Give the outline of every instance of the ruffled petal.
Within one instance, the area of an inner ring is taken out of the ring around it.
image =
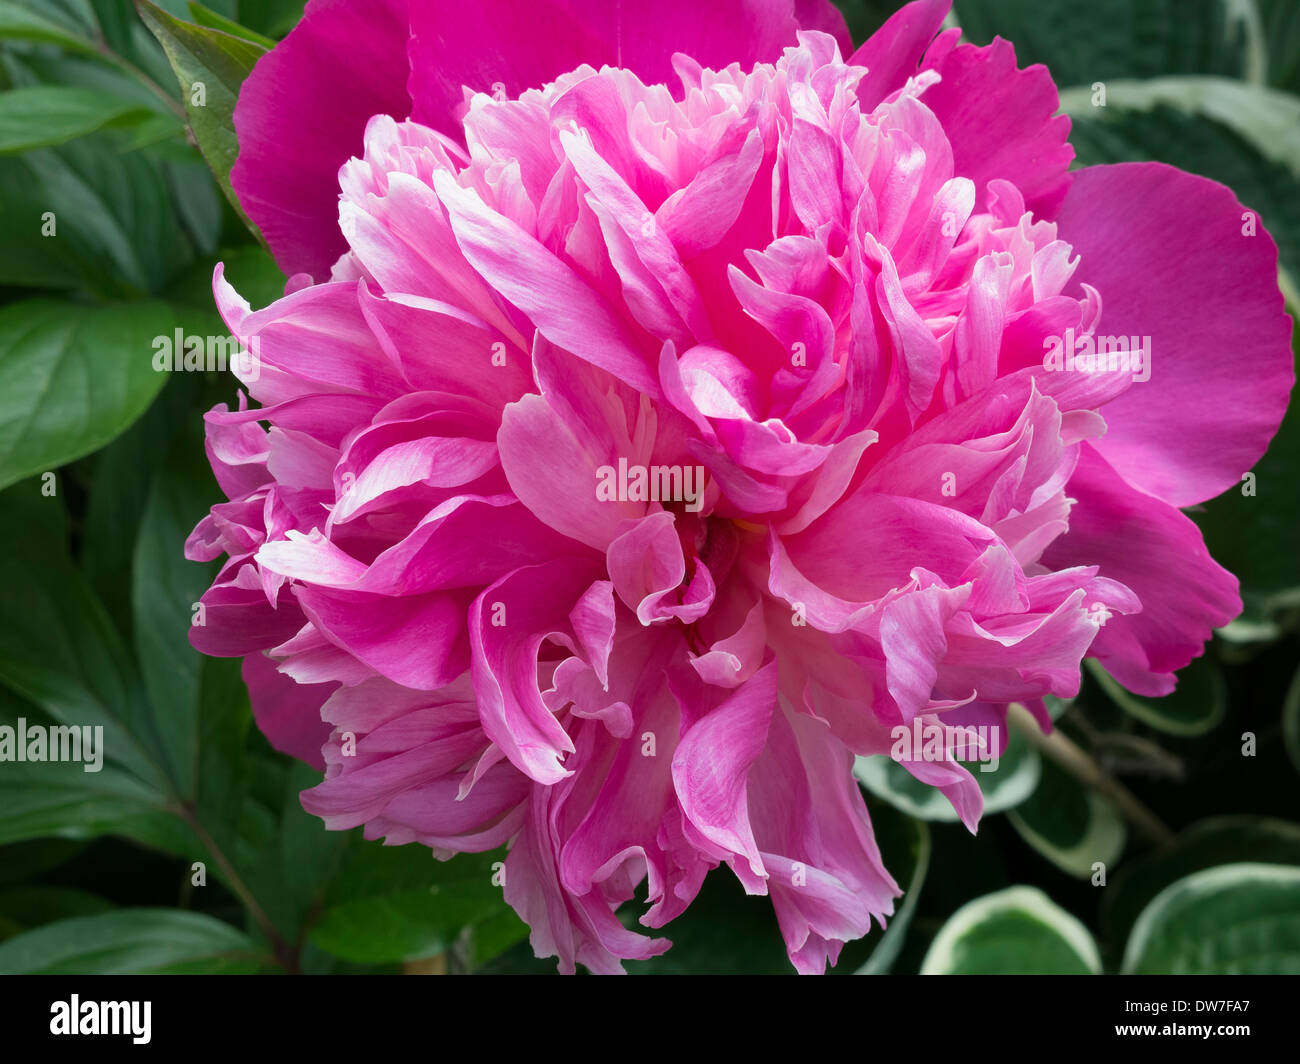
[[[1019,188],[1027,208],[1040,218],[1054,219],[1070,185],[1068,167],[1075,153],[1068,143],[1070,117],[1058,114],[1060,100],[1048,69],[1039,64],[1018,70],[1013,45],[997,37],[989,46],[960,45],[950,50],[936,45],[935,55],[927,56],[925,67],[936,71],[943,80],[923,91],[922,100],[942,122],[952,148],[956,174],[972,179],[977,189],[976,211],[987,209],[989,181],[1005,178]]]
[[[721,69],[736,61],[746,70],[756,62],[776,60],[782,48],[793,43],[802,18],[805,27],[835,34],[843,48],[849,39],[843,18],[828,0],[715,0],[703,6],[690,0],[672,0],[652,5],[608,2],[604,0],[538,0],[522,5],[511,0],[481,0],[475,4],[452,7],[441,3],[415,3],[412,10],[411,91],[417,120],[450,133],[463,113],[463,90],[514,97],[584,64],[597,68],[608,65],[633,71],[647,84],[673,84],[672,56],[679,51],[705,67]]]
[[[1175,689],[1175,672],[1201,654],[1214,629],[1227,623],[1242,611],[1237,580],[1210,558],[1198,527],[1172,506],[1131,486],[1088,444],[1067,489],[1076,502],[1070,516],[1070,530],[1047,550],[1043,561],[1057,568],[1086,561],[1098,565],[1102,575],[1126,585],[1141,599],[1141,613],[1108,618],[1099,631],[1090,651],[1123,685],[1142,695],[1161,696]]]

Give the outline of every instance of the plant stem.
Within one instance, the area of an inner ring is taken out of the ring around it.
[[[1024,707],[1014,703],[1008,709],[1008,724],[1023,735],[1041,753],[1082,783],[1111,801],[1140,834],[1155,846],[1163,848],[1172,846],[1176,834],[1126,787],[1104,771],[1090,755],[1057,728],[1049,735],[1043,734],[1038,723]]]
[[[219,846],[199,820],[190,802],[180,802],[175,807],[176,811],[192,829],[220,869],[227,884],[244,905],[274,949],[277,958],[291,974],[298,974],[298,953],[280,934]]]

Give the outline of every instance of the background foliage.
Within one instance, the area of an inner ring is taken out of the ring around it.
[[[203,458],[200,412],[234,396],[232,381],[214,374],[156,374],[150,365],[156,335],[222,333],[209,290],[215,261],[257,307],[277,297],[284,280],[243,223],[225,180],[236,150],[228,115],[247,69],[301,17],[302,0],[169,0],[136,13],[128,0],[0,0],[0,722],[103,724],[109,757],[99,774],[71,765],[0,763],[0,972],[547,971],[490,879],[495,853],[438,864],[419,846],[385,848],[351,833],[328,833],[297,804],[314,773],[273,752],[254,727],[236,662],[199,658],[185,639],[191,611],[213,570],[182,559],[183,538],[219,493]],[[988,814],[976,839],[955,823],[947,804],[883,764],[859,764],[887,864],[908,892],[888,930],[846,948],[838,972],[997,971],[1300,971],[1300,677],[1295,677],[1300,609],[1300,411],[1294,409],[1257,473],[1256,495],[1230,491],[1195,512],[1216,557],[1240,576],[1248,605],[1166,700],[1137,699],[1093,671],[1073,704],[1055,706],[1060,732],[1105,775],[1102,789],[1087,788],[1021,735],[987,785]],[[1046,62],[1061,88],[1079,164],[1156,158],[1228,183],[1276,237],[1291,305],[1300,264],[1300,5],[1293,0],[1114,0],[956,0],[956,16],[970,40],[1012,39],[1023,62]],[[671,932],[673,950],[633,969],[658,972],[788,972],[771,906],[717,873]],[[896,6],[878,0],[842,2],[858,42]],[[1114,802],[1116,780],[1166,826],[1130,824]],[[207,88],[201,108],[186,89],[197,80]],[[1094,885],[1094,861],[1106,862],[1107,885]],[[207,885],[193,886],[193,863],[205,865]],[[1097,82],[1106,83],[1106,107],[1094,106]],[[1243,756],[1243,733],[1255,735],[1254,756]]]

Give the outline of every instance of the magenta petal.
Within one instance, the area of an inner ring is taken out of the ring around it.
[[[505,866],[504,897],[530,927],[530,940],[537,957],[557,956],[561,973],[572,974],[578,962],[595,974],[619,974],[624,972],[619,958],[642,959],[664,953],[672,943],[666,939],[651,939],[625,929],[597,892],[576,898],[561,887],[556,866],[558,843],[551,826],[551,803],[556,801],[551,788],[535,785],[525,824],[511,850]]]
[[[563,560],[517,569],[485,589],[470,608],[469,629],[473,651],[472,676],[484,731],[519,770],[542,784],[555,784],[571,774],[561,762],[574,748],[574,742],[544,702],[538,684],[538,660],[543,644],[551,640],[575,642],[568,611],[597,575],[591,563]]]
[[[778,711],[773,716],[765,750],[750,774],[750,810],[756,824],[756,836],[769,877],[767,884],[792,963],[801,974],[818,974],[837,959],[842,945],[869,932],[874,917],[882,924],[900,890],[883,865],[862,794],[849,771],[853,756],[819,720]]]
[[[460,776],[453,774],[410,788],[392,798],[379,816],[366,824],[365,836],[371,839],[384,836],[389,845],[417,842],[433,848],[435,855],[443,857],[460,852],[483,852],[498,848],[518,833],[527,815],[528,780],[503,761],[485,772],[470,794],[462,798],[458,794]]]
[[[763,750],[776,701],[777,665],[771,661],[686,731],[672,760],[673,778],[682,809],[695,829],[726,852],[746,862],[754,877],[766,874],[752,830],[746,796],[749,770]]]
[[[318,280],[326,279],[334,262],[347,248],[337,223],[338,168],[360,149],[363,131],[373,114],[390,114],[401,119],[411,111],[406,86],[407,0],[312,0],[299,24],[277,47],[261,58],[240,89],[234,117],[240,152],[230,178],[243,208],[265,237],[285,274],[309,273]]]
[[[504,0],[479,0],[472,4],[415,3],[412,13],[411,74],[410,88],[418,121],[453,134],[463,110],[463,89],[492,94],[496,87],[512,98],[582,65],[619,67],[633,71],[647,84],[675,83],[671,57],[679,51],[704,66],[719,70],[736,61],[746,70],[758,61],[775,61],[784,46],[794,45],[800,17],[804,27],[835,34],[842,48],[849,44],[843,18],[828,0],[715,0],[703,5],[690,0],[665,0],[657,4],[611,3],[606,0],[532,0],[526,5]]]
[[[584,895],[627,862],[647,861],[649,902],[663,903],[669,870],[656,841],[661,824],[674,804],[673,782],[667,749],[650,758],[643,755],[641,741],[619,741],[597,729],[584,728],[578,733],[583,747],[576,756],[588,755],[608,765],[599,793],[592,798],[589,811],[563,848],[560,875],[567,889]],[[666,686],[640,671],[642,656],[638,654],[615,680],[615,692],[631,702],[641,730],[652,732],[669,744],[678,729],[679,710]],[[654,645],[646,639],[644,651],[654,654]],[[679,912],[681,903],[669,906]]]
[[[869,110],[916,74],[924,52],[938,33],[951,6],[951,0],[916,0],[898,9],[852,56],[848,62],[867,68],[867,74],[859,84],[859,97]]]
[[[303,586],[297,596],[306,614],[327,637],[384,676],[407,687],[422,690],[436,690],[462,674],[469,661],[465,629],[466,596],[447,592],[399,597]]]
[[[974,181],[977,193],[976,210],[987,209],[986,187],[991,180],[1006,179],[1018,186],[1028,208],[1041,218],[1054,218],[1071,183],[1067,170],[1074,153],[1067,142],[1071,119],[1057,114],[1060,100],[1050,74],[1041,64],[1017,70],[1014,48],[1007,41],[997,38],[985,48],[962,44],[941,57],[935,67],[943,80],[927,89],[921,99],[941,121],[951,143],[956,173]]]
[[[1150,338],[1150,380],[1139,381],[1102,409],[1110,431],[1094,445],[1129,483],[1181,507],[1201,502],[1238,483],[1263,453],[1283,418],[1294,376],[1290,321],[1277,285],[1277,247],[1260,223],[1248,227],[1247,211],[1226,186],[1158,163],[1134,163],[1085,168],[1077,173],[1058,220],[1061,238],[1071,242],[1082,259],[1075,280],[1093,285],[1102,295],[1101,335]]]
[[[700,561],[689,584],[683,586],[686,563],[673,515],[667,511],[657,511],[635,522],[610,543],[607,553],[607,565],[614,589],[643,625],[675,619],[688,624],[706,614],[713,600],[713,583],[707,567]]]
[[[614,441],[588,437],[581,426],[567,421],[542,396],[528,395],[506,408],[498,440],[503,467],[518,498],[544,523],[577,541],[603,551],[616,536],[623,521],[640,518],[646,504],[597,499],[597,469],[617,461]]]
[[[519,397],[528,386],[528,358],[523,352],[507,349],[504,341],[484,323],[458,308],[416,295],[390,294],[378,297],[363,285],[360,291],[360,308],[380,345],[400,367],[404,378],[413,389],[452,392],[473,396],[496,408]]]
[[[242,677],[249,690],[254,716],[258,727],[275,749],[305,762],[321,772],[325,765],[322,749],[332,728],[321,720],[321,708],[337,684],[300,684],[278,672],[274,661],[259,652],[243,658]]]
[[[801,29],[818,31],[834,36],[842,55],[848,55],[852,50],[852,41],[843,16],[838,6],[824,0],[795,0],[795,17]]]
[[[433,176],[438,196],[448,211],[456,238],[469,263],[511,302],[533,318],[540,333],[551,342],[612,373],[651,395],[658,393],[658,385],[629,325],[615,317],[594,289],[567,264],[511,220],[489,209],[475,191],[460,187],[452,176],[441,171]]]
[[[326,757],[335,773],[301,796],[305,810],[323,819],[330,830],[348,830],[384,814],[389,804],[403,793],[428,784],[452,772],[487,744],[471,705],[466,712],[448,712],[452,707],[438,704],[405,714],[355,741],[355,749],[344,752],[337,740],[327,748]]]
[[[918,780],[936,788],[947,798],[963,824],[971,833],[975,834],[983,809],[983,792],[971,772],[959,762],[950,759],[942,761],[926,760],[918,756],[913,760],[900,760],[899,764]]]
[[[1087,444],[1067,490],[1078,501],[1071,514],[1069,532],[1050,547],[1043,559],[1055,568],[1086,560],[1099,564],[1102,575],[1127,585],[1142,599],[1141,613],[1111,617],[1100,630],[1090,652],[1124,685],[1139,694],[1157,696],[1171,692],[1176,684],[1173,673],[1201,654],[1213,628],[1226,624],[1242,610],[1235,578],[1210,558],[1198,528],[1174,507],[1132,487]]]
[[[204,623],[191,626],[188,633],[191,645],[201,653],[218,657],[237,657],[272,648],[293,636],[304,624],[304,616],[287,591],[280,594],[277,608],[269,604],[255,565],[232,561],[200,600],[204,609]]]

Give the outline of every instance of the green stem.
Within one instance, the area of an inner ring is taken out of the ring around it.
[[[1023,735],[1031,745],[1080,782],[1112,802],[1139,834],[1160,848],[1170,847],[1176,839],[1175,833],[1128,789],[1103,770],[1091,756],[1072,741],[1058,727],[1049,735],[1044,735],[1036,720],[1021,705],[1013,704],[1008,711],[1008,724]]]
[[[273,948],[277,958],[291,974],[298,974],[298,951],[285,941],[222,850],[199,820],[192,805],[188,802],[179,802],[174,810],[189,825],[218,866],[227,884],[247,909]]]

